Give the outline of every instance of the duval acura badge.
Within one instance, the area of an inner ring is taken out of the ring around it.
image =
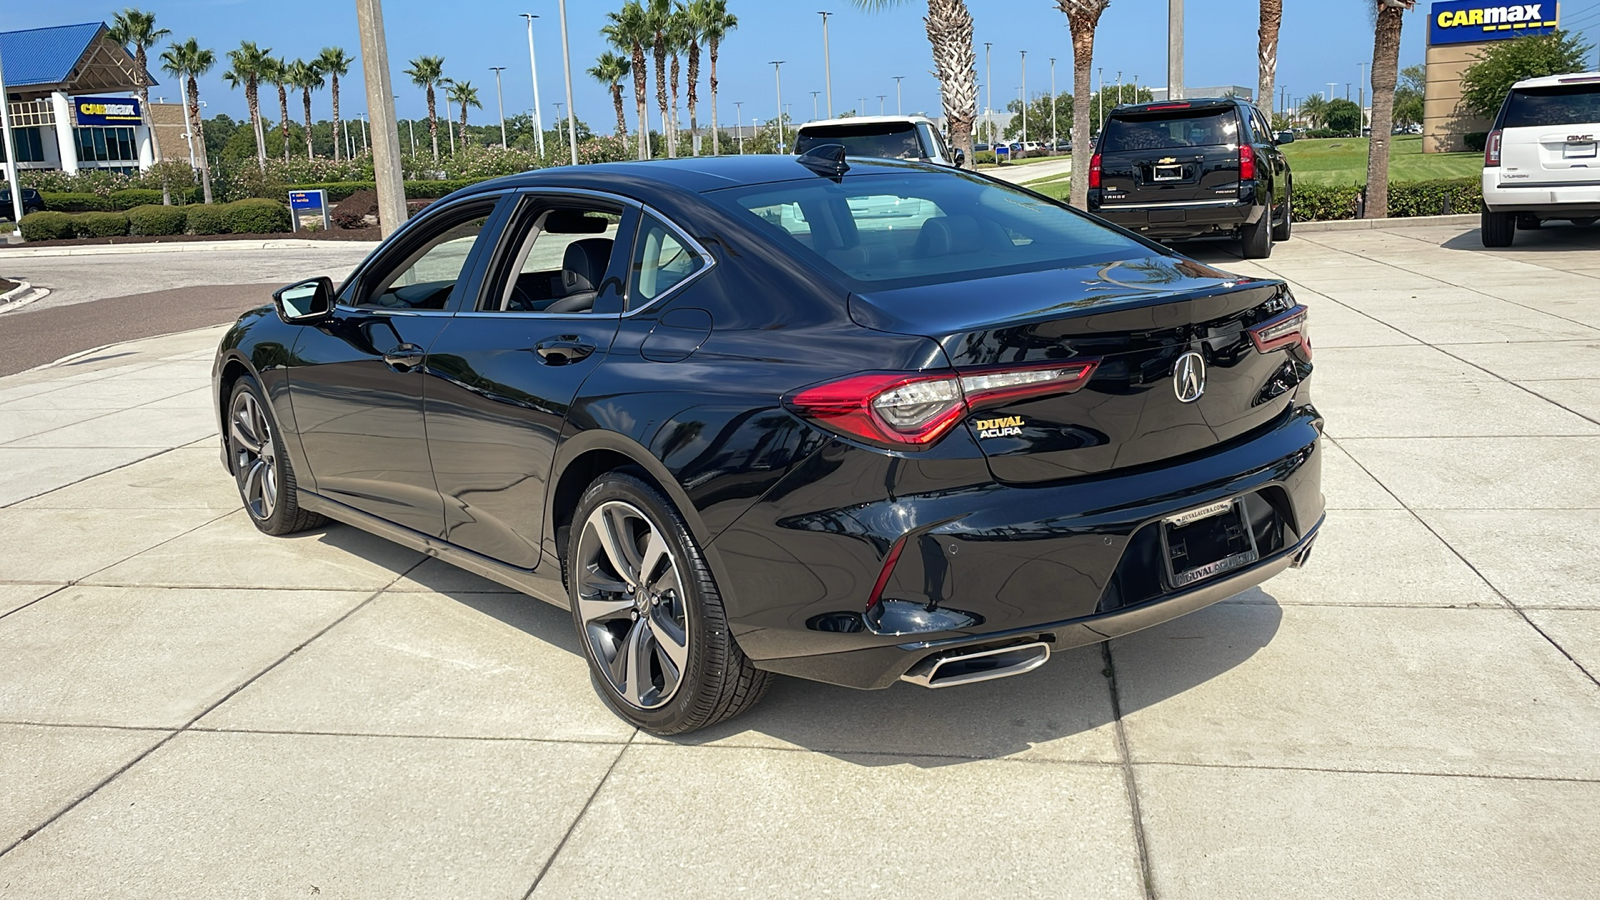
[[[1199,352],[1191,351],[1180,356],[1174,368],[1173,378],[1174,392],[1181,403],[1192,403],[1200,399],[1206,388],[1206,369],[1203,356]]]

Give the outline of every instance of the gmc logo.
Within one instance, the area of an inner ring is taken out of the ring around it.
[[[1590,143],[1595,142],[1595,137],[1590,133],[1585,135],[1571,135],[1567,136],[1566,141],[1570,143]]]

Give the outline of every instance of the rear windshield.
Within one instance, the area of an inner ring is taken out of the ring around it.
[[[795,153],[802,154],[818,146],[829,144],[844,144],[847,155],[854,156],[900,159],[920,159],[926,157],[913,123],[873,123],[874,124],[817,126],[805,128],[797,138]]]
[[[1049,200],[960,173],[913,173],[848,177],[839,182],[824,178],[724,189],[706,195],[756,218],[782,243],[836,271],[846,282],[881,289],[960,281],[1002,274],[1149,257],[1154,250]]]
[[[1148,150],[1159,150],[1233,144],[1237,142],[1238,124],[1235,111],[1228,107],[1210,109],[1161,111],[1155,114],[1115,115],[1106,123],[1102,152],[1109,153]]]
[[[1503,115],[1502,128],[1563,126],[1600,123],[1600,83],[1581,84],[1515,89],[1508,97]]]

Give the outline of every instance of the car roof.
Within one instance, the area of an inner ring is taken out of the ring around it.
[[[1516,82],[1512,89],[1532,87],[1549,87],[1570,84],[1593,83],[1600,83],[1600,72],[1590,72],[1588,73],[1571,73],[1567,74],[1532,78]]]
[[[474,191],[524,187],[573,187],[629,194],[629,188],[649,190],[674,190],[698,193],[740,186],[823,177],[802,164],[799,157],[787,154],[750,154],[618,162],[548,168],[507,176],[477,184],[466,190]],[[949,172],[947,167],[922,162],[871,157],[849,157],[849,170],[844,177],[901,172]]]
[[[924,123],[933,124],[927,117],[915,115],[902,115],[886,116],[856,116],[813,121],[804,123],[799,126],[799,131],[818,126],[852,125]]]
[[[1113,113],[1132,112],[1137,113],[1170,109],[1185,109],[1247,105],[1251,105],[1250,101],[1237,97],[1208,97],[1204,98],[1186,98],[1170,101],[1163,100],[1132,104],[1122,104],[1115,107]]]

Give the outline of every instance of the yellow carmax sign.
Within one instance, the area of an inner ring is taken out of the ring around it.
[[[1558,24],[1558,5],[1552,0],[1534,3],[1489,4],[1479,0],[1450,0],[1433,4],[1430,16],[1430,45],[1483,42],[1552,32]]]

